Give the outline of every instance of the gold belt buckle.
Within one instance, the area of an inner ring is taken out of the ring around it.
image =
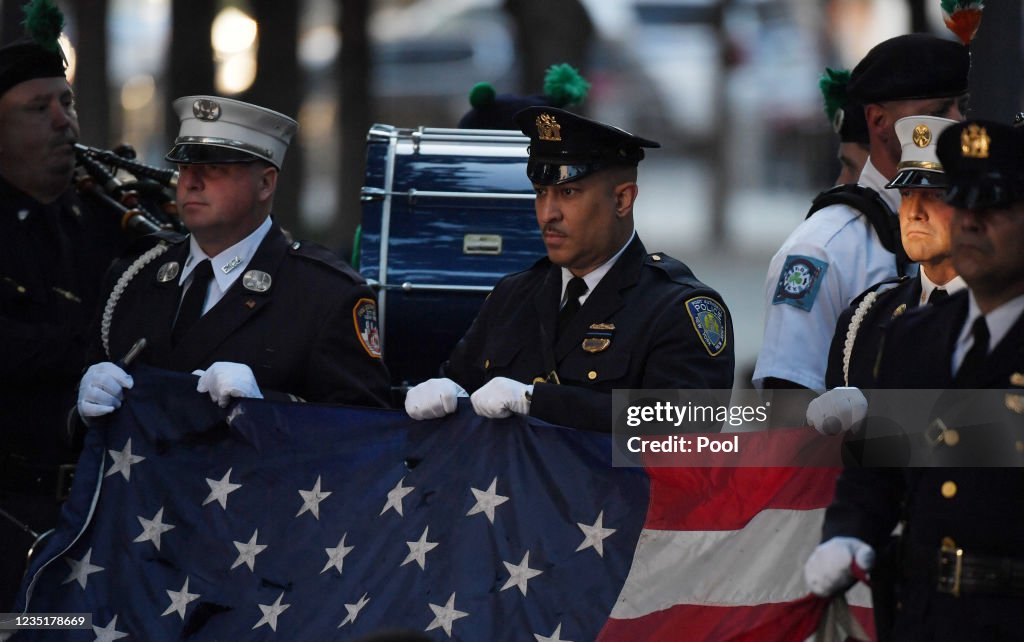
[[[946,593],[956,597],[960,596],[963,556],[963,550],[957,546],[951,538],[943,538],[939,559],[940,575],[937,588],[940,592]],[[952,577],[947,577],[946,572],[950,565],[952,565]]]

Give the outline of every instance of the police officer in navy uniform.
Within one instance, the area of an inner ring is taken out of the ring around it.
[[[70,486],[75,455],[65,432],[65,416],[74,399],[76,382],[86,364],[84,347],[92,313],[99,299],[103,274],[127,241],[115,212],[89,207],[71,187],[79,129],[73,92],[65,77],[65,62],[57,41],[59,24],[49,40],[24,38],[0,48],[0,355],[0,511],[0,612],[9,610],[33,539],[56,525],[60,502]]]
[[[297,123],[287,116],[250,104],[213,96],[187,96],[173,102],[182,126],[167,159],[178,164],[177,204],[190,236],[157,244],[112,278],[91,353],[94,362],[80,383],[78,412],[87,422],[115,410],[132,384],[131,375],[113,362],[122,359],[140,338],[148,341],[136,361],[167,369],[200,374],[196,388],[224,406],[234,397],[261,397],[384,407],[389,404],[389,376],[381,360],[375,297],[361,277],[325,248],[306,242],[290,242],[270,216],[279,170]]]
[[[815,212],[792,232],[770,262],[765,284],[765,328],[753,378],[756,386],[764,388],[805,388],[823,393],[829,346],[839,316],[859,294],[873,284],[909,273],[897,256],[899,237],[895,230],[900,194],[883,187],[896,176],[901,150],[893,125],[902,117],[921,114],[962,120],[962,102],[968,90],[969,52],[963,45],[926,34],[908,34],[887,40],[875,46],[854,68],[847,89],[853,109],[863,109],[870,139],[870,154],[857,183],[873,203],[878,201],[883,221],[877,230],[862,210],[849,204],[835,203]]]
[[[949,229],[954,208],[944,201],[945,177],[936,154],[936,145],[941,132],[958,121],[930,116],[909,116],[896,122],[896,132],[903,150],[896,177],[885,188],[901,190],[902,196],[899,213],[901,241],[908,257],[919,265],[918,275],[878,283],[860,295],[840,317],[830,348],[826,385],[830,389],[842,386],[872,388],[880,341],[885,328],[892,318],[918,306],[941,300],[967,287],[953,265]]]
[[[548,254],[528,270],[507,276],[497,284],[472,325],[441,369],[442,377],[425,382],[409,391],[405,408],[415,419],[437,418],[455,410],[457,397],[469,394],[476,414],[500,418],[516,413],[575,428],[610,431],[612,389],[731,389],[734,369],[732,322],[720,295],[697,279],[686,265],[662,253],[648,253],[634,229],[633,209],[638,192],[637,167],[646,149],[659,144],[560,109],[534,106],[518,113],[515,120],[530,140],[527,175],[535,187],[537,220]]]
[[[871,570],[875,554],[899,520],[904,524],[894,578],[897,600],[891,630],[880,630],[880,640],[1020,640],[1024,619],[1024,348],[1024,132],[995,122],[975,121],[950,126],[940,137],[937,154],[947,174],[947,200],[956,207],[952,225],[953,261],[969,288],[938,305],[919,308],[897,319],[886,333],[878,379],[880,388],[995,389],[999,393],[956,393],[980,398],[987,404],[963,413],[964,404],[937,404],[927,432],[914,435],[934,460],[957,467],[847,470],[838,478],[835,500],[826,513],[823,542],[807,562],[804,572],[812,589],[820,595],[832,594],[850,583],[850,561]],[[1002,467],[977,467],[994,461],[978,457],[980,442]]]

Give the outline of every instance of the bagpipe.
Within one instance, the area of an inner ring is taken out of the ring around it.
[[[122,229],[139,236],[161,232],[186,232],[185,228],[178,216],[175,195],[178,173],[173,169],[155,167],[138,161],[134,149],[129,145],[121,145],[113,150],[100,149],[75,143],[76,154],[75,185],[79,193],[120,216]]]

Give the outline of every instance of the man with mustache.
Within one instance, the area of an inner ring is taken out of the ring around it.
[[[71,187],[79,129],[73,92],[65,76],[65,60],[54,35],[53,41],[19,40],[0,48],[0,345],[0,502],[0,612],[9,610],[33,538],[56,525],[59,506],[70,485],[74,453],[65,434],[65,416],[83,367],[85,337],[99,294],[103,273],[126,241],[116,213],[89,208]]]
[[[938,140],[938,156],[947,176],[947,202],[955,207],[951,227],[953,265],[969,286],[939,305],[921,307],[895,319],[885,334],[876,387],[893,389],[920,388],[946,391],[934,406],[927,432],[909,435],[940,467],[846,469],[838,479],[834,501],[826,513],[822,542],[804,566],[809,586],[818,595],[831,595],[852,583],[851,563],[872,572],[877,551],[884,547],[897,521],[903,525],[895,573],[872,575],[872,584],[892,583],[898,603],[890,630],[879,630],[879,639],[914,641],[973,640],[1018,640],[1024,627],[1024,553],[1024,512],[1021,503],[1024,492],[1024,298],[1024,131],[992,121],[971,121],[950,126]],[[1000,394],[978,393],[978,389],[996,389]]]
[[[469,395],[476,414],[494,418],[520,414],[579,429],[610,431],[612,389],[731,389],[734,365],[731,318],[719,294],[699,281],[684,264],[662,253],[648,253],[634,230],[633,211],[638,194],[637,168],[646,148],[659,147],[658,143],[554,107],[531,107],[518,112],[514,120],[530,140],[527,174],[534,186],[537,221],[548,255],[527,270],[506,277],[496,285],[474,322],[441,369],[441,376],[410,389],[404,407],[414,419],[438,418],[455,411],[458,397]]]
[[[117,364],[141,337],[148,342],[136,361],[166,369],[199,374],[197,389],[222,406],[239,397],[342,403],[352,405],[383,407],[390,404],[389,376],[381,360],[375,297],[363,279],[330,251],[313,243],[288,240],[271,216],[278,175],[297,123],[291,118],[262,107],[215,96],[189,96],[174,100],[174,108],[181,121],[180,133],[166,158],[178,164],[177,204],[190,236],[166,240],[111,275],[102,321],[92,338],[91,363],[79,386],[78,414],[88,423],[116,411],[133,384],[131,376]]]

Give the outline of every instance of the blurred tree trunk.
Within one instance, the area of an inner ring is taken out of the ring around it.
[[[179,121],[171,106],[172,101],[182,96],[214,93],[214,66],[212,45],[210,39],[210,30],[217,4],[206,0],[171,0],[171,40],[165,82],[167,104],[165,122],[165,130],[169,148],[179,129]]]
[[[299,3],[274,0],[249,0],[253,15],[259,26],[259,38],[257,56],[257,74],[253,85],[237,98],[276,111],[298,120],[304,89],[297,55],[299,20]],[[290,231],[299,239],[308,236],[302,228],[300,216],[300,193],[304,171],[303,155],[299,137],[295,136],[290,146],[279,180],[274,200],[273,211],[276,222]]]
[[[551,64],[568,63],[581,70],[582,76],[587,77],[586,65],[588,49],[594,33],[594,27],[586,10],[579,0],[504,0],[504,7],[516,25],[516,45],[520,63],[519,94],[536,94],[542,92],[544,73]]]
[[[79,0],[73,4],[74,17],[77,28],[77,56],[76,77],[74,83],[81,133],[81,139],[84,144],[110,149],[117,141],[111,141],[111,105],[107,69],[108,51],[106,33],[108,10],[108,0]]]
[[[372,62],[368,30],[369,0],[341,0],[340,30],[343,35],[341,53],[336,68],[339,91],[340,129],[340,150],[337,205],[337,211],[326,243],[332,248],[338,248],[346,261],[351,257],[354,235],[361,218],[360,192],[363,182],[366,137],[370,124]]]
[[[1024,61],[1022,57],[1022,25],[1024,10],[1020,1],[986,3],[980,27],[971,45],[970,100],[970,117],[991,119],[1006,123],[1012,122],[1013,115],[1022,108],[1022,77],[1024,73]]]

